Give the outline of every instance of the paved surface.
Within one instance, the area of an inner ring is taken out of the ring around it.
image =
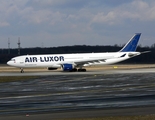
[[[36,71],[32,72],[26,71],[25,73],[15,72],[2,72],[1,71],[0,76],[43,76],[58,75],[84,75],[99,74],[120,74],[131,73],[129,74],[134,73],[155,73],[155,68],[143,68],[139,69],[127,69],[119,70],[121,69],[109,70],[90,70],[86,72],[70,72],[54,71],[48,71],[48,72],[46,71],[42,72],[38,71],[40,72],[34,72]]]
[[[42,72],[24,72],[26,73],[10,72],[0,73],[0,76],[40,76],[37,78],[24,81],[20,81],[5,83],[0,83],[0,119],[4,120],[31,119],[42,119],[46,120],[50,119],[65,118],[96,117],[107,116],[136,115],[155,114],[155,78],[155,68],[147,68],[147,69],[109,70],[91,70],[87,72],[62,72],[58,71]]]

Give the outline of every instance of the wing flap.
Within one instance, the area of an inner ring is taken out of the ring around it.
[[[97,63],[106,62],[106,59],[100,59],[98,60],[89,60],[76,62],[73,63],[77,65],[75,66],[78,66],[86,64],[92,64]]]

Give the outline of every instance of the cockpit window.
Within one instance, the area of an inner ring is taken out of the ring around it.
[[[11,61],[15,61],[15,59],[11,59]]]

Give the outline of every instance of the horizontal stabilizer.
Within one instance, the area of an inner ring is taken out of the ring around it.
[[[141,35],[141,33],[136,33],[129,41],[119,52],[135,52],[137,47],[138,42]]]
[[[152,51],[143,51],[145,52],[141,52],[141,54],[148,53]]]

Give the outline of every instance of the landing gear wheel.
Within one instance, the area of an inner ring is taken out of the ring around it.
[[[21,69],[21,73],[25,73],[24,72],[23,68],[19,68]]]
[[[78,69],[78,72],[86,72],[86,69]]]

